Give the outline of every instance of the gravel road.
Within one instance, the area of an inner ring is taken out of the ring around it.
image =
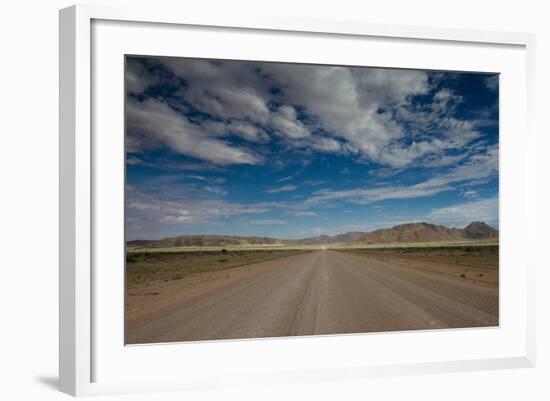
[[[127,326],[127,343],[155,343],[159,342],[248,338],[389,331],[446,328],[495,326],[498,322],[498,288],[485,287],[472,283],[341,252],[324,250],[284,258],[259,264],[260,272],[243,280],[233,277],[231,285],[223,284],[224,274],[208,283],[210,290],[201,294],[200,289],[194,288],[198,296],[190,296],[182,290],[181,297],[172,295],[170,306],[140,319],[139,312]],[[150,302],[159,302],[156,297]],[[248,266],[247,272],[255,267]]]

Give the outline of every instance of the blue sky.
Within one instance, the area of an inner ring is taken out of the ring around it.
[[[126,170],[127,174],[126,223],[127,239],[153,239],[186,234],[256,235],[283,238],[299,238],[352,231],[369,231],[408,222],[423,221],[461,228],[473,221],[484,221],[498,229],[498,75],[373,68],[171,58],[126,57]]]

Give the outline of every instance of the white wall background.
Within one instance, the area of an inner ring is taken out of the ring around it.
[[[7,400],[55,400],[69,398],[57,392],[57,344],[58,178],[58,9],[73,3],[65,0],[4,1],[1,6],[0,117],[0,267],[0,397]],[[544,227],[550,227],[549,213],[545,205],[550,205],[550,159],[546,154],[550,144],[550,129],[547,118],[550,63],[550,27],[544,1],[525,0],[517,2],[466,0],[445,1],[439,0],[403,0],[363,1],[341,0],[322,3],[314,0],[230,1],[180,1],[157,0],[149,2],[158,7],[175,4],[192,10],[207,10],[224,15],[245,13],[343,20],[364,20],[369,22],[529,32],[537,33],[537,114],[539,182],[538,206],[539,262],[537,275],[538,289],[538,366],[532,369],[373,379],[356,382],[333,382],[275,388],[239,388],[226,391],[184,394],[175,393],[105,397],[111,399],[149,400],[168,399],[247,400],[314,399],[318,400],[391,399],[453,400],[476,399],[514,400],[519,399],[539,400],[550,399],[550,351],[548,347],[550,336],[550,298],[546,287],[550,281],[550,273],[545,251],[550,236]],[[126,4],[128,0],[96,1],[96,3]]]

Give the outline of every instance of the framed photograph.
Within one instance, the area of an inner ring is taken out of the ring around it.
[[[72,395],[82,395],[209,388],[250,383],[273,383],[534,366],[535,361],[533,256],[535,169],[532,128],[534,37],[530,35],[337,22],[247,18],[238,21],[148,9],[115,9],[102,6],[73,6],[60,12],[60,246],[60,389]]]

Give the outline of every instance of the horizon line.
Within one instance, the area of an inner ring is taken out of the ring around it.
[[[392,229],[401,226],[412,224],[425,224],[443,227],[449,229],[464,229],[474,223],[482,223],[499,232],[499,228],[495,228],[494,226],[483,221],[472,221],[463,227],[447,226],[442,224],[430,223],[426,221],[410,221],[412,222],[398,224],[391,226],[378,228],[368,231],[352,230],[348,231],[340,232],[333,234],[321,233],[317,235],[295,238],[281,238],[272,236],[260,235],[221,234],[182,234],[162,237],[155,239],[148,238],[146,239],[142,238],[129,240],[125,240],[126,243],[134,241],[161,241],[163,240],[182,237],[218,236],[250,238],[265,238],[283,241],[303,240],[312,238],[316,238],[324,236],[329,237],[333,237],[350,233],[360,233],[369,234],[379,230],[383,230]]]

